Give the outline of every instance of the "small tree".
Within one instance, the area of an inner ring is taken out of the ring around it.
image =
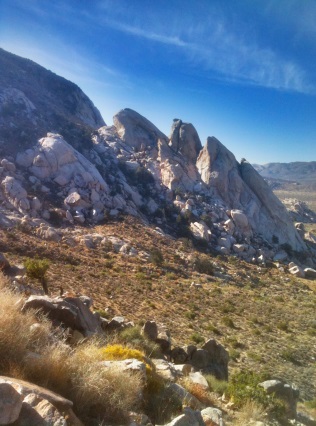
[[[47,259],[27,258],[24,263],[25,269],[26,269],[26,273],[28,277],[37,279],[40,281],[43,288],[45,294],[47,295],[48,293],[48,288],[47,281],[45,276],[48,269],[50,265],[49,261]]]

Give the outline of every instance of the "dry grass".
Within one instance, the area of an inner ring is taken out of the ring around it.
[[[11,292],[7,287],[8,282],[4,276],[0,273],[0,296],[1,300],[0,307],[0,374],[4,374],[11,375],[11,370],[15,371],[24,361],[29,351],[37,352],[42,345],[48,342],[51,329],[51,324],[47,321],[43,321],[39,328],[34,329],[33,324],[38,322],[33,311],[29,311],[24,314],[21,313],[21,297]]]
[[[258,403],[254,401],[247,401],[242,407],[236,416],[236,420],[233,424],[235,425],[233,426],[246,426],[252,424],[257,421],[264,421],[266,414],[264,407]]]
[[[34,328],[33,324],[38,322],[34,312],[29,311],[25,313],[21,312],[20,297],[9,291],[6,287],[7,281],[0,275],[0,284],[2,288],[0,292],[0,374],[12,376],[30,381],[54,391],[73,401],[76,413],[85,421],[89,421],[93,418],[99,421],[105,420],[122,421],[128,412],[138,406],[143,384],[140,375],[136,373],[123,372],[116,368],[102,368],[99,364],[105,357],[98,341],[94,340],[73,349],[52,335],[51,325],[45,318],[41,318],[41,324]]]

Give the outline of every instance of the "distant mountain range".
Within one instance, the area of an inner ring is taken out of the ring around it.
[[[312,161],[310,162],[301,162],[279,163],[270,163],[262,165],[253,164],[253,166],[264,178],[269,179],[273,179],[289,181],[293,182],[306,183],[316,183],[316,161]]]

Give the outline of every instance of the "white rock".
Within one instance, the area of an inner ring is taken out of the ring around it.
[[[289,269],[289,272],[293,275],[300,278],[304,278],[305,276],[305,274],[303,269],[296,265],[294,266],[293,267]]]
[[[192,382],[193,383],[199,385],[202,389],[207,390],[209,390],[209,386],[208,383],[203,375],[199,372],[191,372],[189,375],[189,377]]]
[[[217,242],[220,247],[224,247],[229,250],[231,249],[232,243],[231,239],[228,237],[222,237],[218,239]]]
[[[307,278],[311,278],[315,279],[316,277],[316,270],[311,268],[306,268],[304,269],[305,277]]]
[[[247,247],[245,244],[234,244],[233,247],[232,246],[234,252],[236,253],[240,253],[244,252]]]
[[[210,424],[218,426],[224,426],[224,423],[222,411],[216,408],[211,407],[207,407],[200,412],[205,423],[206,424]]]
[[[32,165],[35,155],[35,153],[33,149],[28,149],[24,152],[21,152],[17,154],[16,159],[16,163],[21,166],[24,167],[29,167]]]
[[[231,215],[233,220],[237,227],[242,228],[248,228],[249,224],[247,216],[241,211],[239,210],[233,210],[235,209],[231,210]]]
[[[211,232],[208,226],[203,222],[199,223],[200,222],[194,222],[190,224],[190,228],[192,232],[195,237],[200,239],[204,239],[207,241],[209,241],[211,234]]]
[[[136,359],[125,359],[127,360],[115,361],[102,361],[99,363],[101,367],[106,368],[116,368],[122,371],[126,371],[140,373],[143,379],[145,380],[147,375],[146,372],[146,364]]]

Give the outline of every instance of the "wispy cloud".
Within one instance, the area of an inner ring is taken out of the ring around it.
[[[170,45],[178,47],[187,47],[188,43],[185,42],[176,36],[170,36],[149,31],[133,26],[129,25],[119,22],[112,22],[109,20],[105,20],[107,26],[111,27],[116,30],[121,31],[125,33],[144,38],[161,43]]]
[[[225,21],[219,19],[209,22],[209,26],[201,25],[197,28],[191,27],[178,29],[178,35],[173,27],[169,35],[166,31],[160,32],[158,28],[148,29],[135,25],[131,25],[110,19],[102,19],[102,23],[118,31],[154,42],[171,46],[180,51],[189,60],[192,67],[200,67],[206,72],[217,73],[217,78],[227,81],[243,84],[255,85],[280,90],[311,94],[315,94],[315,87],[309,80],[306,72],[295,60],[283,59],[281,55],[269,47],[262,47],[256,42],[251,40],[248,33],[244,30],[240,35],[233,31]]]

